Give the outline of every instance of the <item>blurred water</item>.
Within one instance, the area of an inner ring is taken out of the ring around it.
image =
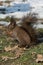
[[[25,3],[26,4],[21,3],[19,4],[14,4],[13,6],[1,8],[0,6],[0,13],[6,14],[7,13],[19,12],[23,12],[30,11],[30,6],[28,2],[27,4]],[[1,10],[2,9],[4,10]]]

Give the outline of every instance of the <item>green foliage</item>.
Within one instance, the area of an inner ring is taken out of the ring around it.
[[[37,29],[37,31],[43,33],[43,29],[42,28],[38,28],[40,29]]]

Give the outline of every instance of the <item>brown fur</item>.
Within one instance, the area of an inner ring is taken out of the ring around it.
[[[26,31],[21,28],[17,26],[13,29],[13,31],[12,35],[16,37],[15,38],[19,41],[19,45],[20,47],[27,46],[27,45],[30,46],[31,44],[30,45],[31,40],[29,35],[28,35]]]
[[[33,28],[31,24],[35,23],[35,21],[36,23],[38,19],[37,18],[35,15],[36,14],[31,14],[27,15],[27,16],[22,18],[21,28],[25,30],[26,32],[27,30],[27,32],[30,37],[32,42],[36,42],[37,41],[37,37],[36,34],[37,34],[35,29]],[[33,15],[34,15],[34,16],[33,17]]]
[[[28,45],[29,46],[33,45],[34,43],[31,42],[36,42],[37,41],[36,32],[32,27],[31,24],[32,23],[37,20],[35,17],[27,17],[22,19],[22,23],[21,26],[19,26],[17,25],[15,20],[12,18],[11,17],[11,22],[9,26],[8,27],[8,28],[13,30],[11,30],[12,32],[12,36],[16,38],[19,42],[19,47],[23,47]],[[32,21],[32,22],[31,23],[31,21]]]

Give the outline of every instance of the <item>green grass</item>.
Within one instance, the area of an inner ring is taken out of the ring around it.
[[[36,63],[34,59],[35,58],[37,57],[33,56],[32,57],[32,52],[36,52],[36,54],[43,54],[43,43],[39,43],[41,44],[28,48],[25,52],[24,50],[24,54],[19,58],[15,60],[9,60],[5,62],[1,61],[1,62],[5,64],[2,65],[6,64],[5,65],[9,64],[10,65],[12,63],[14,63],[14,65],[21,65],[19,64],[24,65],[43,65],[43,63]],[[3,45],[0,44],[2,48],[7,45],[9,45],[11,41],[8,41],[4,38],[6,37],[4,37],[0,38],[1,41],[2,39],[3,43],[2,42]],[[11,52],[12,53],[8,52],[2,52],[1,54],[0,52],[0,56],[6,56],[13,57],[15,55]]]
[[[43,29],[41,28],[37,29],[38,32],[43,33]]]
[[[43,43],[41,44],[36,46],[32,48],[29,48],[26,52],[25,50],[24,55],[19,58],[20,59],[15,60],[15,62],[17,65],[19,61],[20,62],[19,65],[20,65],[20,63],[23,65],[43,65],[43,63],[36,63],[34,59],[35,58],[37,57],[33,56],[32,57],[32,52],[36,52],[36,54],[43,54]]]

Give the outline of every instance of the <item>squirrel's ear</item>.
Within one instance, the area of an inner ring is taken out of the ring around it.
[[[9,29],[14,29],[16,25],[16,21],[14,17],[11,17],[9,27],[8,25]]]
[[[15,21],[16,22],[15,18],[12,16],[10,20],[10,22],[14,22]]]
[[[16,21],[14,17],[12,16],[10,20],[11,23],[9,24],[13,24],[16,25]]]

